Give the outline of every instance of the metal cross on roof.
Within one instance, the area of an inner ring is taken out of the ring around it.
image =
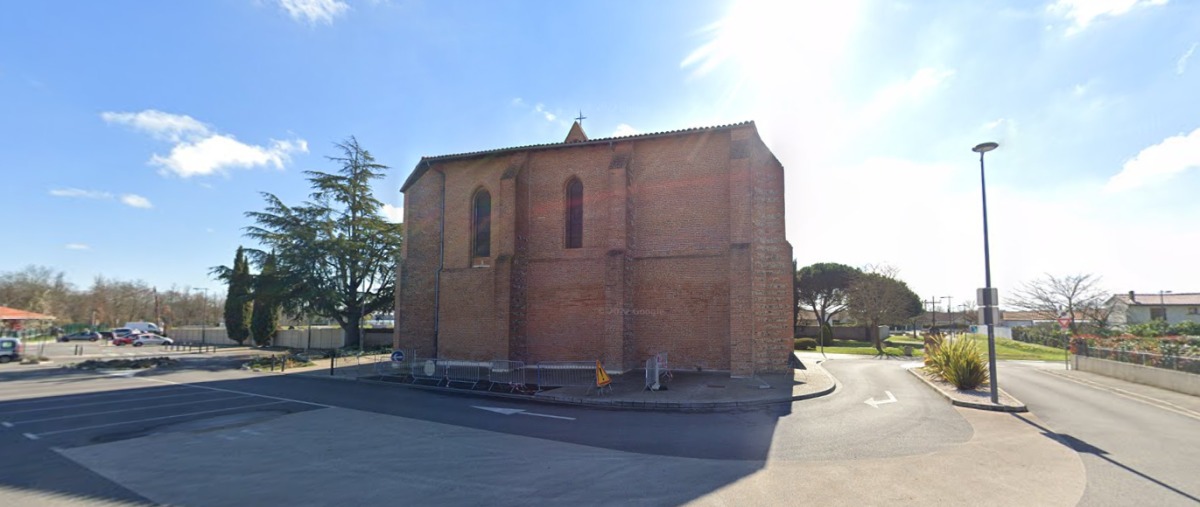
[[[582,121],[588,117],[583,116],[581,111],[580,109],[579,116],[575,119],[582,127]]]

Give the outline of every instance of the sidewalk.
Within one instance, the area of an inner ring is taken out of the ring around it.
[[[531,400],[540,402],[638,410],[693,411],[734,410],[813,398],[833,393],[837,381],[814,361],[804,360],[804,369],[796,369],[788,373],[758,375],[746,378],[732,378],[727,371],[675,371],[672,378],[663,382],[665,389],[651,392],[645,388],[644,370],[637,370],[611,375],[612,383],[600,393],[596,388],[576,387],[551,388],[530,394],[515,394],[490,390],[485,386],[470,388],[430,386],[401,381],[399,377],[380,377],[374,373],[374,357],[364,357],[362,365],[335,365],[332,376],[329,359],[317,359],[314,366],[289,369],[286,373],[326,379],[380,382],[403,387],[498,398]]]

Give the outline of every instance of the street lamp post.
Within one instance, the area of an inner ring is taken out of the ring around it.
[[[975,146],[972,150],[980,155],[980,169],[983,223],[984,252],[985,268],[985,283],[984,294],[990,298],[992,290],[990,267],[990,256],[988,230],[986,188],[984,157],[985,153],[998,148],[998,143],[992,142],[985,142]],[[984,302],[984,322],[987,328],[989,362],[990,396],[992,404],[999,404],[998,395],[998,384],[994,333],[993,310],[998,301],[991,300]]]

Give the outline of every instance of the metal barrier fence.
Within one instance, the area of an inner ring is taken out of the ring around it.
[[[1200,374],[1200,358],[1194,357],[1157,354],[1127,350],[1101,348],[1081,346],[1078,353],[1087,357],[1110,360],[1191,373]]]
[[[411,371],[414,359],[416,358],[416,349],[410,349],[406,351],[400,351],[403,355],[403,361],[393,361],[391,356],[385,357],[380,356],[376,358],[374,370],[376,375],[383,377],[404,377],[409,375]]]
[[[536,384],[540,390],[546,387],[596,387],[596,363],[588,361],[559,361],[557,362],[539,362],[536,366]]]
[[[411,365],[410,374],[415,382],[432,381],[439,386],[445,379],[445,365],[439,360],[435,358],[414,358]]]
[[[490,368],[490,362],[455,360],[443,360],[438,362],[444,365],[445,380],[448,386],[456,383],[461,384],[470,384],[472,388],[476,387],[482,382],[486,382]]]
[[[495,360],[490,362],[488,374],[489,390],[498,385],[507,387],[510,392],[522,390],[527,383],[526,378],[526,370],[525,363],[521,361]]]
[[[648,357],[645,367],[645,390],[657,391],[661,389],[664,379],[668,380],[672,378],[669,367],[668,356],[668,352],[662,352]]]
[[[543,362],[531,366],[521,361],[503,360],[482,361],[417,357],[414,349],[405,353],[402,361],[392,361],[390,356],[359,357],[355,356],[339,356],[332,360],[331,375],[355,375],[359,377],[390,378],[404,382],[423,383],[436,386],[478,388],[482,386],[489,390],[499,387],[512,392],[530,393],[533,386],[538,392],[547,388],[570,387],[586,387],[590,390],[598,388],[597,361],[565,361]],[[600,393],[609,390],[608,386],[601,386]]]
[[[215,353],[217,348],[215,345],[209,344],[189,342],[174,342],[169,344],[163,344],[163,349],[169,351],[197,352],[200,353]]]

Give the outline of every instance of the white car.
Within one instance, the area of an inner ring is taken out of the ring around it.
[[[164,345],[173,344],[173,340],[167,337],[151,333],[140,333],[129,337],[133,339],[131,343],[134,347],[139,347],[145,345]]]

